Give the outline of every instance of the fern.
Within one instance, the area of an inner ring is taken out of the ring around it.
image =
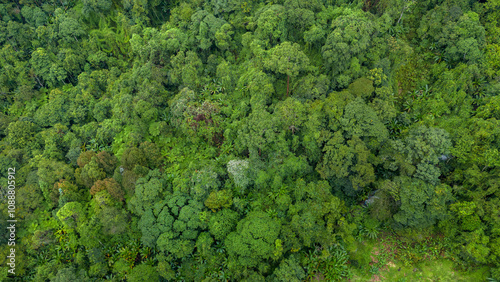
[[[339,281],[351,277],[352,274],[347,264],[349,259],[348,253],[343,246],[337,244],[321,251],[317,248],[314,252],[310,251],[306,258],[306,268],[308,271],[308,278],[311,280],[317,279],[319,276],[323,275],[327,281]]]

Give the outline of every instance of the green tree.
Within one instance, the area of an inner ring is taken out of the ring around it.
[[[304,32],[304,40],[308,45],[309,46],[314,47],[322,45],[324,41],[325,36],[326,32],[322,27],[317,25],[313,25],[308,30]]]
[[[91,281],[91,280],[87,275],[83,269],[81,269],[78,271],[73,267],[67,267],[69,268],[64,268],[59,270],[57,273],[56,277],[53,278],[49,281],[54,282],[75,281],[80,281],[84,282]]]
[[[239,217],[238,213],[228,208],[225,208],[217,212],[213,215],[210,218],[208,225],[209,230],[216,240],[224,240],[227,236],[233,230],[236,225],[238,221]]]
[[[86,215],[86,209],[81,203],[77,202],[67,202],[57,213],[58,218],[68,230],[73,230],[77,227],[79,227],[82,223],[86,221],[87,216]]]
[[[297,258],[292,254],[289,258],[282,260],[278,268],[273,272],[276,277],[277,281],[293,281],[295,282],[302,281],[306,278],[306,274],[304,270],[300,264]]]
[[[217,42],[216,39],[218,30],[224,32],[223,29],[228,29],[228,26],[224,27],[226,21],[221,18],[216,17],[205,10],[200,10],[191,15],[191,25],[190,29],[192,33],[192,35],[196,40],[197,45],[200,49],[205,50],[209,49],[214,43],[214,41]],[[221,35],[219,32],[219,39]]]
[[[298,101],[293,98],[289,98],[282,102],[281,102],[276,105],[276,112],[282,124],[283,129],[290,130],[293,135],[302,128],[302,126],[306,119],[306,110],[304,106]]]
[[[231,191],[223,190],[219,191],[215,191],[211,192],[207,199],[204,201],[205,206],[212,210],[212,211],[219,210],[222,208],[229,208],[232,204],[232,195]]]
[[[66,77],[67,73],[57,60],[55,55],[51,52],[43,48],[39,48],[32,53],[30,63],[36,75],[40,77],[50,86],[54,86],[63,81]]]
[[[147,162],[146,158],[143,151],[141,149],[134,147],[133,147],[126,149],[123,153],[121,158],[121,162],[122,166],[126,169],[132,170],[133,169],[137,166],[146,166]]]
[[[16,192],[18,196],[18,199],[16,199],[17,204],[19,205],[20,211],[19,213],[20,217],[29,219],[33,214],[36,209],[43,208],[43,203],[44,199],[42,193],[39,186],[35,184],[26,184],[18,189]]]
[[[368,106],[364,102],[361,98],[358,98],[346,105],[343,116],[340,120],[341,125],[345,132],[345,137],[350,138],[357,136],[367,143],[370,148],[376,148],[388,138],[388,132],[386,128],[374,111]]]
[[[54,184],[61,179],[65,179],[70,181],[74,179],[74,171],[69,165],[59,161],[51,160],[43,158],[40,154],[34,161],[38,168],[37,172],[38,180],[37,180],[44,197],[46,201],[49,205],[51,207],[57,203],[57,194],[59,192],[54,189]]]
[[[300,50],[300,45],[296,43],[292,44],[289,42],[285,42],[276,46],[270,50],[267,57],[263,62],[265,68],[278,73],[287,75],[287,97],[289,93],[289,87],[290,77],[294,78],[298,76],[301,71],[306,71],[310,69],[308,57]]]
[[[165,65],[168,61],[171,55],[176,53],[179,51],[185,51],[188,41],[188,35],[179,28],[172,28],[163,32],[153,28],[144,28],[142,37],[138,34],[133,34],[130,40],[132,51],[145,62],[150,62],[157,65]]]
[[[69,43],[77,42],[79,37],[81,37],[86,34],[84,30],[81,26],[79,22],[75,19],[71,17],[66,16],[60,23],[59,26],[59,34],[62,40]]]
[[[127,280],[132,281],[158,281],[159,279],[159,275],[155,268],[153,266],[145,264],[141,264],[133,268],[129,275],[127,276]]]
[[[464,13],[461,8],[456,6],[451,7],[443,5],[434,10],[429,11],[421,22],[418,32],[419,36],[424,40],[423,44],[429,46],[433,43],[438,49],[438,51],[442,52],[448,63],[466,62],[473,63],[481,62],[483,54],[482,50],[485,46],[485,29],[480,23],[478,14],[474,12],[468,12]]]
[[[107,11],[111,8],[112,4],[112,0],[83,0],[83,7],[82,12],[85,16],[86,15],[90,13],[102,13]]]
[[[38,144],[37,144],[35,136],[38,128],[33,122],[26,120],[18,120],[18,121],[10,123],[7,128],[7,139],[14,148],[21,149],[25,148],[32,149],[36,148]]]
[[[329,246],[333,241],[332,233],[334,232],[333,228],[337,223],[340,218],[339,212],[342,207],[339,199],[331,194],[331,186],[325,181],[320,181],[316,183],[312,183],[306,184],[304,180],[300,179],[296,181],[293,195],[294,201],[293,205],[290,205],[288,210],[290,226],[293,233],[300,238],[300,243],[285,240],[286,246],[290,248],[299,249],[303,247],[310,247],[316,244],[320,244],[324,246]],[[342,234],[347,239],[350,234]]]
[[[168,194],[167,185],[166,180],[162,176],[159,170],[157,169],[150,171],[145,177],[137,179],[134,195],[130,201],[131,211],[141,216],[146,211],[159,199],[161,199]]]
[[[181,51],[174,56],[172,56],[170,61],[173,68],[169,71],[169,75],[170,81],[174,84],[180,84],[190,88],[191,89],[197,89],[200,83],[200,76],[202,68],[202,63],[198,56],[195,52],[189,51],[185,52]]]
[[[155,205],[155,209],[151,212],[151,208],[143,215],[138,225],[142,229],[143,235],[142,241],[150,245],[155,242],[157,247],[160,251],[171,253],[177,258],[182,258],[192,253],[195,247],[195,241],[199,234],[200,228],[206,228],[201,220],[199,215],[203,207],[202,203],[198,202],[179,192],[175,192],[164,201]],[[157,215],[155,220],[155,214]]]
[[[26,5],[24,5],[21,10],[21,13],[23,17],[24,17],[26,21],[35,27],[44,26],[47,22],[48,18],[46,14],[40,7],[34,7]]]
[[[234,35],[233,27],[229,24],[225,23],[227,24],[222,25],[215,34],[215,43],[218,48],[223,51],[227,50],[228,49],[233,49],[235,44],[232,39],[233,33]]]
[[[277,240],[280,230],[280,223],[277,221],[270,218],[266,213],[259,211],[255,211],[250,213],[242,220],[237,224],[237,231],[230,233],[225,240],[225,242],[229,256],[235,258],[238,265],[245,267],[256,267],[260,262],[264,262],[272,257],[273,257],[275,241]]]
[[[237,83],[237,88],[242,90],[242,94],[246,97],[250,97],[250,103],[253,108],[263,107],[268,104],[270,99],[275,92],[275,91],[271,77],[262,71],[256,68],[249,68],[239,79]]]
[[[53,126],[58,123],[67,126],[69,125],[70,118],[67,113],[69,109],[69,102],[66,95],[58,89],[55,89],[50,92],[49,101],[37,110],[34,116],[34,121],[39,125],[45,127]]]
[[[106,177],[106,173],[102,167],[100,167],[94,157],[91,161],[82,168],[77,168],[75,172],[75,176],[76,176],[78,182],[84,185],[88,188],[92,187],[93,184],[98,180],[104,179]]]
[[[144,155],[147,161],[147,165],[150,169],[154,169],[159,167],[162,163],[163,159],[159,146],[155,143],[154,143],[147,141],[140,144],[139,147],[144,153]],[[123,160],[123,156],[122,154],[122,158]]]
[[[272,115],[264,109],[260,108],[257,108],[246,118],[239,122],[235,144],[235,149],[242,151],[248,149],[250,160],[256,160],[264,156],[268,156],[272,154],[279,154],[284,155],[288,150],[286,143],[278,128],[279,124],[275,115]]]
[[[449,135],[445,130],[438,128],[429,128],[422,126],[411,129],[405,140],[397,140],[392,143],[392,156],[383,154],[388,161],[385,165],[389,169],[394,170],[398,169],[402,175],[413,176],[435,185],[439,183],[439,178],[441,174],[440,168],[436,166],[442,156],[447,156],[451,147],[451,142],[449,139]]]
[[[257,27],[255,31],[256,36],[261,40],[263,40],[272,46],[276,44],[281,40],[282,42],[286,41],[288,31],[286,25],[286,12],[285,8],[281,5],[269,5],[264,7],[256,13],[257,21]]]
[[[82,202],[88,199],[88,195],[84,189],[79,189],[79,187],[73,183],[67,180],[62,180],[55,183],[51,196],[58,199],[60,207],[67,202],[78,201]]]
[[[341,88],[347,86],[353,78],[343,74],[357,61],[362,64],[364,60],[363,55],[370,46],[373,32],[375,31],[375,24],[369,19],[365,13],[360,10],[353,10],[346,8],[342,11],[342,15],[336,18],[332,23],[332,31],[328,34],[325,45],[322,48],[322,54],[324,61],[325,67],[332,70],[334,75],[338,75],[334,86]]]
[[[343,116],[339,118],[342,113],[341,105],[336,110],[340,112],[331,117],[331,124],[330,128],[334,130],[340,126],[343,130],[335,132],[332,137],[328,140],[323,148],[323,160],[315,167],[323,179],[332,179],[337,185],[342,187],[347,194],[352,196],[353,192],[365,187],[375,181],[375,174],[374,165],[378,165],[379,161],[371,151],[377,149],[386,140],[388,133],[385,127],[372,109],[366,105],[360,97],[359,97],[346,105]],[[330,111],[330,116],[334,113]]]
[[[399,192],[395,199],[401,202],[399,212],[394,215],[394,221],[408,227],[423,228],[433,225],[439,220],[445,219],[447,215],[447,203],[454,199],[452,198],[450,187],[444,184],[440,184],[436,186],[426,183],[422,180],[405,177],[398,177],[393,180]]]

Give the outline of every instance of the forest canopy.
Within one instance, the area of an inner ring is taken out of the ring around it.
[[[359,273],[377,274],[379,269],[360,257],[358,247],[379,238],[397,238],[402,243],[392,258],[411,266],[425,260],[448,260],[462,272],[485,268],[484,279],[500,279],[500,1],[426,0],[312,0],[242,1],[191,0],[173,1],[143,0],[25,0],[0,2],[0,229],[8,230],[11,169],[15,169],[16,260],[15,275],[8,272],[9,233],[0,236],[0,278],[20,281],[264,281],[361,280]],[[426,251],[416,251],[425,241]]]

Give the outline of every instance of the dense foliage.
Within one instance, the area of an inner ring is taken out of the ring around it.
[[[400,235],[417,233],[428,238],[446,238],[446,255],[464,269],[488,266],[490,278],[500,280],[500,1],[415,0],[279,0],[275,1],[211,0],[162,1],[152,0],[22,0],[16,1],[0,0],[0,109],[1,229],[5,231],[7,215],[7,169],[15,167],[17,212],[16,279],[20,281],[300,281],[323,278],[332,281],[350,277],[358,262],[349,260],[357,240],[372,240],[387,230]],[[6,278],[7,232],[0,239],[0,278]],[[405,252],[404,258],[417,257]]]

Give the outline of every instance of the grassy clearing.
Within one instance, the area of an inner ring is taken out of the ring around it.
[[[433,247],[426,248],[418,246],[410,251],[403,249],[407,246],[403,244],[395,244],[395,238],[384,236],[379,239],[357,242],[354,249],[350,253],[350,263],[352,267],[353,276],[350,281],[424,281],[486,281],[489,271],[487,267],[480,268],[467,272],[457,270],[453,261],[447,257],[446,252]],[[417,263],[409,263],[408,257],[414,251],[416,256],[412,259]],[[432,249],[436,255],[432,255]]]

